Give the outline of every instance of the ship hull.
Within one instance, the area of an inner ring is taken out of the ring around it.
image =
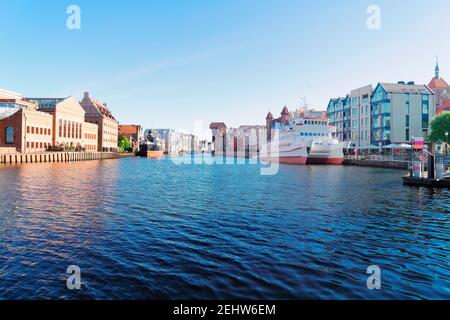
[[[277,160],[280,164],[299,165],[305,165],[307,162],[308,157],[281,157]]]
[[[343,147],[341,143],[334,144],[324,143],[317,144],[313,143],[310,152],[308,156],[307,164],[335,165],[342,165],[344,160]]]
[[[144,157],[152,159],[157,159],[162,157],[163,155],[163,151],[149,151],[145,152],[145,153]]]
[[[273,162],[282,164],[295,165],[304,165],[307,163],[308,155],[306,147],[301,147],[290,150],[286,148],[281,148],[280,152],[275,152],[271,153],[269,157],[262,157],[262,160],[268,162]]]
[[[316,165],[342,165],[344,160],[344,158],[330,158],[312,157],[308,157],[307,162],[307,164]]]

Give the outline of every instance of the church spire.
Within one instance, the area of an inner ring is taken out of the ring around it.
[[[440,77],[440,71],[438,57],[436,57],[436,61],[435,74],[435,78],[437,81]]]

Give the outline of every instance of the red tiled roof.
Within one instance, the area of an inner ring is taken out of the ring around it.
[[[226,129],[226,126],[224,122],[212,122],[210,125],[210,129]]]
[[[449,111],[450,113],[450,100],[446,100],[442,103],[444,104],[436,110],[436,114],[438,115],[443,112],[445,111]]]
[[[120,125],[119,128],[119,132],[122,134],[135,134],[139,133],[139,127],[141,126],[135,125]]]
[[[444,88],[448,88],[449,86],[449,84],[442,78],[438,78],[440,79],[433,78],[428,85],[429,88],[433,89]]]

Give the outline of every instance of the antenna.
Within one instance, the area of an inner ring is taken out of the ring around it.
[[[307,97],[303,97],[301,98],[303,105],[303,109],[304,107],[305,111],[307,111],[309,106],[307,101],[306,98]]]

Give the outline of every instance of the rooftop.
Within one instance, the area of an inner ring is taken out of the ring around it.
[[[384,89],[386,91],[390,93],[398,93],[402,94],[406,93],[411,94],[434,94],[430,88],[428,86],[424,85],[418,85],[411,82],[409,84],[407,83],[403,83],[399,82],[401,83],[380,83],[380,84]]]

